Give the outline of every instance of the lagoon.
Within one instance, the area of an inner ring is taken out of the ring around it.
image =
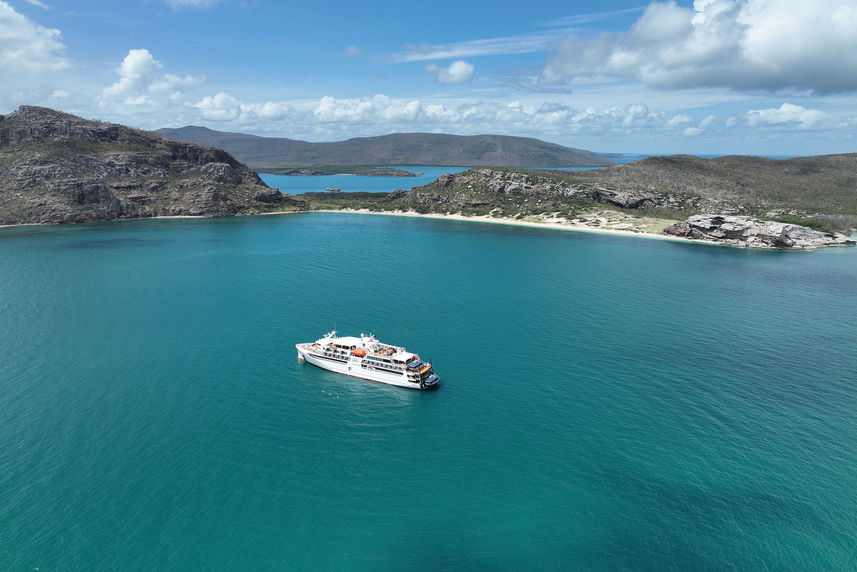
[[[404,170],[414,173],[420,173],[415,177],[374,176],[350,175],[346,174],[330,175],[285,175],[259,174],[263,181],[269,186],[279,188],[281,192],[292,194],[301,194],[307,192],[320,192],[328,188],[338,188],[345,192],[391,192],[397,189],[409,190],[414,187],[428,184],[434,181],[443,174],[463,172],[467,167],[409,166],[395,166],[391,168]]]

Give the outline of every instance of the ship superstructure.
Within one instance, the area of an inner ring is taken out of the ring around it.
[[[335,329],[314,342],[296,344],[299,359],[333,372],[378,382],[415,389],[430,389],[437,385],[439,378],[434,373],[430,362],[420,360],[419,356],[401,347],[383,343],[376,339],[374,335],[356,337],[352,336],[337,336]]]

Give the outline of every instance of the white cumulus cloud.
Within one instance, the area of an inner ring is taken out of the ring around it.
[[[182,95],[184,91],[202,84],[206,78],[202,75],[190,75],[182,77],[172,74],[161,74],[160,71],[163,66],[147,49],[131,49],[116,70],[120,79],[102,90],[98,101],[103,108],[125,105],[143,105],[156,103],[164,95],[174,101],[183,99]]]
[[[61,54],[64,49],[59,30],[40,26],[14,10],[8,3],[0,1],[0,80],[10,81],[20,73],[35,74],[63,69],[70,66],[70,62]]]
[[[429,132],[467,134],[491,133],[532,137],[567,145],[605,151],[680,152],[738,152],[795,154],[794,140],[827,145],[832,152],[843,138],[850,138],[857,127],[857,121],[833,110],[828,112],[789,104],[728,115],[705,114],[698,108],[667,112],[639,103],[576,107],[558,101],[508,100],[473,100],[402,98],[382,94],[353,98],[326,96],[316,99],[277,101],[244,101],[237,95],[220,91],[189,103],[186,99],[173,100],[148,92],[133,96],[141,99],[111,109],[102,118],[151,129],[167,126],[207,125],[218,130],[262,134],[314,141],[330,141],[400,132]]]
[[[667,126],[673,127],[685,125],[691,122],[693,118],[686,114],[678,114],[667,121]]]
[[[752,126],[758,126],[764,124],[775,124],[796,123],[799,128],[806,129],[814,127],[823,122],[826,118],[826,114],[819,110],[805,108],[801,106],[788,103],[784,103],[778,108],[774,108],[751,110],[746,113],[746,120]]]
[[[242,109],[241,103],[236,99],[226,93],[221,91],[212,97],[207,96],[192,106],[198,109],[204,119],[219,121],[235,120],[240,116]]]
[[[120,77],[119,81],[104,89],[102,93],[104,97],[129,96],[135,96],[144,91],[154,82],[158,71],[163,66],[145,49],[131,49],[116,70]]]
[[[556,102],[545,102],[536,106],[515,101],[507,103],[481,101],[460,103],[425,102],[415,99],[398,99],[383,95],[376,95],[370,98],[344,98],[324,97],[311,108],[311,116],[304,119],[303,127],[316,131],[311,137],[324,137],[337,133],[346,125],[352,132],[357,128],[363,129],[362,135],[409,131],[442,132],[466,134],[488,132],[543,137],[552,137],[582,134],[635,133],[646,130],[669,130],[673,129],[664,113],[650,111],[646,105],[636,104],[599,109],[594,107],[583,109],[572,108]]]
[[[312,110],[313,117],[321,122],[381,123],[396,124],[403,122],[415,121],[422,111],[420,101],[394,99],[382,94],[378,94],[370,98],[354,98],[338,99],[328,96],[322,97]]]
[[[467,83],[473,79],[474,71],[474,66],[463,60],[456,60],[447,67],[440,67],[435,64],[428,64],[425,68],[426,72],[430,73],[435,75],[437,83],[444,84]]]
[[[300,116],[306,115],[299,112],[291,105],[284,102],[244,103],[223,91],[215,95],[203,97],[199,102],[189,105],[196,109],[202,119],[219,122],[231,123],[238,126],[245,126],[254,129],[261,129],[270,128],[273,122],[285,122],[284,125]]]
[[[849,0],[695,0],[693,8],[682,7],[671,1],[651,3],[628,31],[620,34],[603,34],[595,38],[570,36],[560,44],[555,55],[544,67],[542,81],[548,84],[560,85],[578,78],[605,76],[633,80],[657,88],[723,87],[739,90],[763,90],[800,89],[822,94],[857,91],[857,2]]]

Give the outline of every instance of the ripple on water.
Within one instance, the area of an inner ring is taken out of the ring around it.
[[[848,287],[857,277],[853,250],[811,254],[759,253],[563,232],[435,220],[317,213],[284,217],[159,221],[0,231],[0,488],[5,493],[0,508],[0,567],[113,568],[287,567],[308,568],[595,568],[848,568],[857,540],[855,388],[857,332]],[[294,343],[314,339],[335,325],[344,334],[374,333],[433,360],[443,385],[434,392],[409,391],[332,374],[296,361]]]

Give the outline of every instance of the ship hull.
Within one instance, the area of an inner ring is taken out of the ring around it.
[[[298,358],[318,367],[332,372],[367,380],[417,390],[435,388],[435,383],[427,385],[409,381],[403,373],[396,373],[380,371],[373,369],[363,368],[358,357],[352,357],[347,360],[337,359],[316,355],[303,344],[297,344]]]

